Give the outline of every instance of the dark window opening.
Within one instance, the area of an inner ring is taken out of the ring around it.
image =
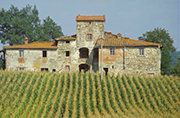
[[[48,71],[48,68],[41,68],[41,71]]]
[[[112,66],[112,69],[114,69],[114,66]]]
[[[91,24],[91,22],[88,23]]]
[[[19,57],[24,57],[24,50],[19,50]]]
[[[66,41],[66,43],[70,43],[70,41]]]
[[[24,70],[24,68],[22,67],[20,67],[19,70]]]
[[[144,48],[139,48],[139,55],[144,55]]]
[[[53,69],[52,72],[56,72],[56,69]]]
[[[83,48],[79,49],[80,54],[80,58],[88,58],[89,56],[88,57],[89,53],[89,52],[88,48]]]
[[[86,72],[91,68],[86,64],[81,64],[80,63],[79,68],[80,73],[83,69],[84,72]]]
[[[103,68],[105,73],[106,76],[108,73],[108,68]]]
[[[42,51],[43,57],[47,57],[47,51],[43,51],[43,53]]]
[[[66,57],[69,57],[70,55],[70,51],[66,51]]]
[[[87,38],[88,40],[92,40],[92,34],[87,34]]]
[[[114,47],[110,47],[110,55],[115,55],[115,48]]]

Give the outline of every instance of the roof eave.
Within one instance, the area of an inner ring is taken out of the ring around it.
[[[103,45],[103,47],[113,47],[111,46],[116,47],[158,47],[158,45],[120,45],[122,46],[116,45]],[[101,45],[96,45],[99,46]]]
[[[39,48],[29,47],[20,47],[16,48],[15,47],[11,48],[3,48],[6,49],[53,49],[55,50],[59,47],[55,47],[49,48],[51,47],[47,48],[42,48],[44,47]]]
[[[75,41],[77,39],[58,39],[55,41]]]

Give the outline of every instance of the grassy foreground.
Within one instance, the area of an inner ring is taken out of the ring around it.
[[[20,118],[55,118],[59,117],[70,118],[79,118],[88,117],[90,118],[95,117],[99,118],[110,117],[116,118],[123,117],[123,118],[130,117],[155,117],[159,118],[170,117],[180,117],[180,78],[171,76],[157,76],[153,77],[131,76],[121,76],[114,77],[106,76],[101,82],[99,74],[87,73],[70,73],[60,74],[46,73],[26,72],[22,72],[0,71],[0,118],[9,118],[13,117]]]

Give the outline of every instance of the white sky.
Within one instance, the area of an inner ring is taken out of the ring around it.
[[[39,12],[39,16],[41,20],[45,19],[49,15],[57,24],[61,26],[63,31],[64,35],[69,35],[76,34],[76,23],[75,19],[77,14],[84,15],[106,15],[105,31],[110,31],[115,34],[120,33],[124,34],[126,31],[128,37],[136,39],[144,33],[158,27],[161,28],[165,28],[173,39],[174,41],[174,46],[180,50],[180,26],[179,22],[180,16],[180,4],[179,0],[121,0],[50,0],[52,1],[46,0],[0,0],[0,9],[3,8],[7,10],[13,5],[21,9],[28,4],[33,6],[36,5]],[[0,45],[0,49],[2,49],[2,45]]]

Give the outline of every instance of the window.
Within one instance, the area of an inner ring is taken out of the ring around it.
[[[53,69],[52,72],[56,72],[56,69]]]
[[[139,48],[139,55],[144,55],[144,48]]]
[[[69,57],[70,55],[70,51],[66,51],[66,57]]]
[[[24,57],[24,50],[19,50],[19,57]]]
[[[90,34],[87,34],[87,38],[88,40],[92,40],[92,34],[88,33]]]
[[[24,70],[24,68],[22,67],[20,67],[19,70]]]
[[[70,66],[68,65],[65,66],[65,71],[70,71]]]
[[[41,71],[48,71],[48,68],[41,68]]]
[[[43,57],[47,57],[47,51],[42,51],[42,55]]]
[[[114,47],[110,47],[110,55],[114,55],[115,53],[115,48]]]
[[[66,41],[66,43],[70,43],[70,41]]]
[[[88,48],[80,48],[79,50],[80,54],[80,58],[88,58],[89,50]]]

